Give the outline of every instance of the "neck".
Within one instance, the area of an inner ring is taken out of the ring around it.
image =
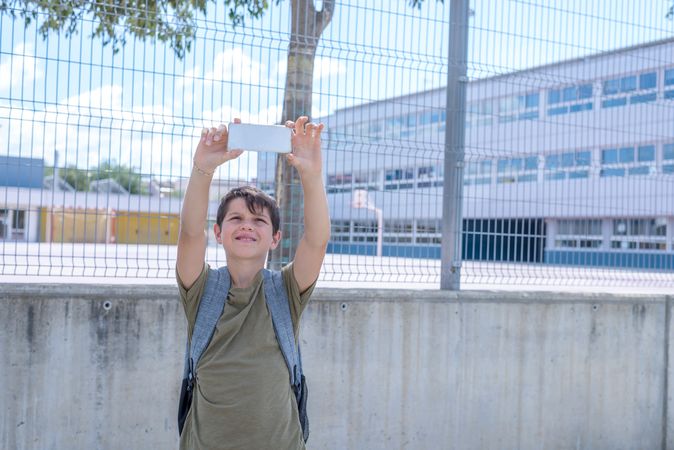
[[[232,260],[228,259],[227,266],[231,279],[232,287],[241,288],[246,288],[250,287],[257,273],[264,268],[264,260],[263,262],[248,260]]]

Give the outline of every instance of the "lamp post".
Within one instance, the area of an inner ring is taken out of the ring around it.
[[[352,202],[352,206],[353,208],[370,210],[375,212],[377,220],[378,233],[377,234],[377,246],[376,255],[381,258],[382,254],[383,230],[383,216],[382,209],[376,207],[373,201],[369,197],[368,191],[363,189],[357,189],[353,191]]]

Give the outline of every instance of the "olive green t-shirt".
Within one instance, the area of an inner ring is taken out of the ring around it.
[[[272,320],[267,308],[262,283],[263,278],[260,270],[249,288],[230,288],[225,306],[213,336],[197,365],[197,376],[192,405],[186,419],[180,442],[180,449],[253,449],[296,450],[305,448],[295,398],[290,386],[288,370],[274,332]],[[282,269],[283,280],[287,290],[294,329],[297,337],[300,318],[316,283],[300,295],[291,263]],[[188,323],[188,333],[192,333],[201,297],[205,289],[209,267],[205,264],[202,273],[190,289],[186,290],[178,276],[178,284]]]

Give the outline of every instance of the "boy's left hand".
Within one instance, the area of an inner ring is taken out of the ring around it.
[[[301,176],[321,176],[322,165],[321,148],[321,133],[324,128],[323,124],[308,123],[309,119],[305,116],[301,116],[295,122],[291,121],[286,121],[286,126],[294,130],[291,140],[292,148],[292,152],[286,156],[288,163],[297,169]]]

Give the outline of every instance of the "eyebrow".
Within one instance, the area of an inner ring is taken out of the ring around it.
[[[270,215],[269,217],[268,213],[263,212],[262,214],[258,213],[250,213],[253,214],[255,217],[259,217],[264,218],[270,220]],[[231,215],[240,215],[243,213],[236,211],[228,211],[225,217],[229,217]]]

